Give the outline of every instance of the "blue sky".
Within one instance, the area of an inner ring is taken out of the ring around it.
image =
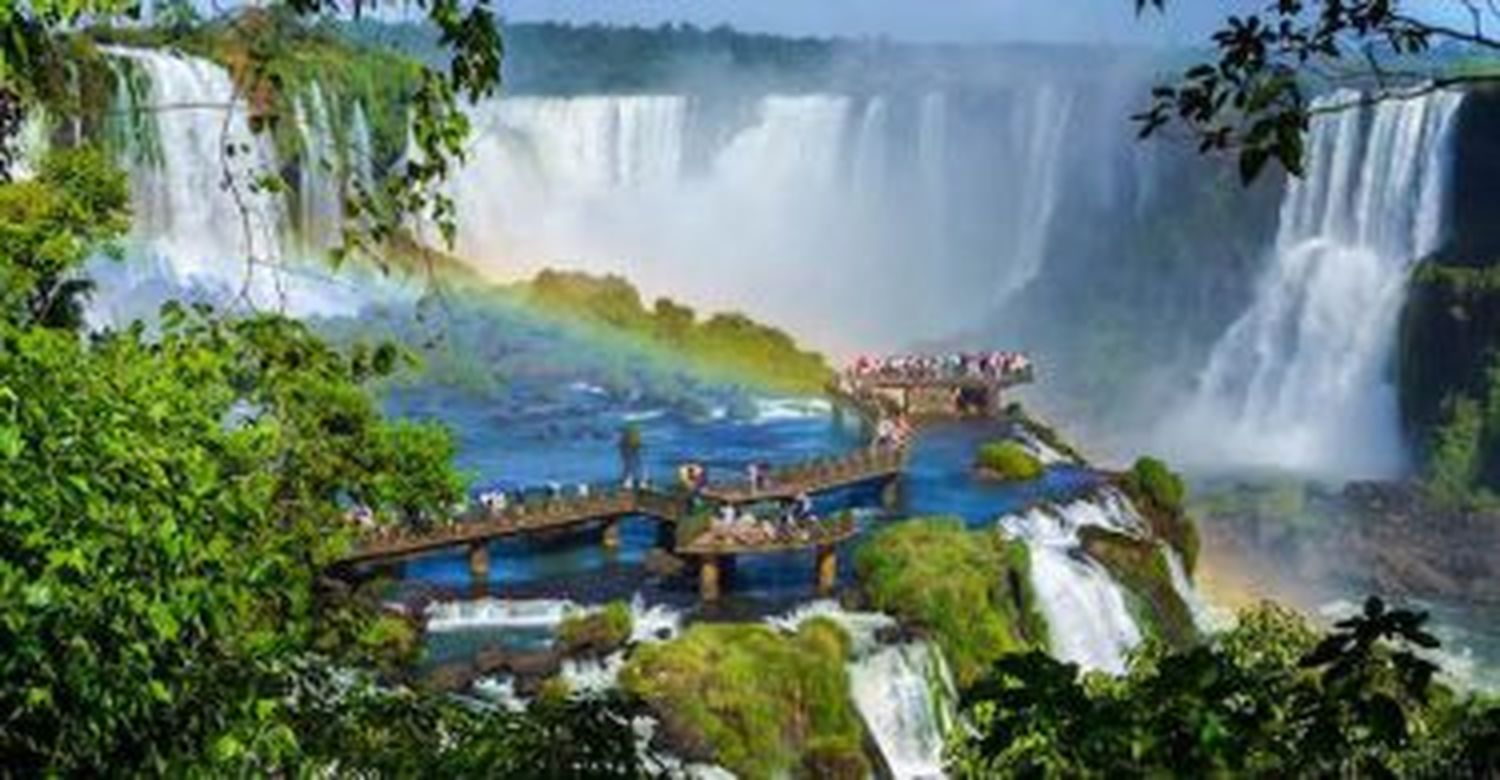
[[[1170,0],[1165,16],[1151,12],[1137,19],[1131,0],[494,0],[502,13],[513,21],[555,20],[653,25],[666,21],[685,21],[704,26],[726,23],[740,29],[794,35],[878,37],[927,42],[977,42],[1022,40],[1127,43],[1174,45],[1199,42],[1229,14],[1262,8],[1267,0]],[[1458,5],[1450,0],[1408,0],[1409,9],[1426,11]]]

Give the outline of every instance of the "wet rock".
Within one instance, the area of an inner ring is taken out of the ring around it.
[[[506,665],[509,671],[519,679],[530,679],[539,680],[557,673],[561,667],[561,658],[557,652],[550,650],[511,653],[507,656]]]
[[[509,661],[509,656],[503,648],[496,646],[489,646],[479,651],[475,657],[474,664],[480,676],[488,676],[500,673],[506,669]]]
[[[459,692],[467,689],[478,676],[476,668],[467,662],[456,662],[438,666],[432,670],[424,677],[422,682],[423,686],[431,690],[441,692]]]
[[[686,562],[680,558],[664,550],[658,549],[653,549],[647,555],[644,562],[644,567],[651,575],[659,577],[673,577],[682,572],[686,566]]]

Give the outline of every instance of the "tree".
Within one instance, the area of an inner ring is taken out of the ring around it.
[[[252,7],[231,20],[225,33],[241,39],[243,59],[234,70],[237,90],[226,109],[236,111],[242,97],[263,95],[281,87],[274,61],[285,54],[256,37],[268,27],[261,22],[283,11],[302,21],[340,15],[356,17],[382,6],[417,8],[438,31],[440,44],[448,55],[445,65],[422,64],[410,102],[412,154],[372,189],[359,182],[347,202],[352,218],[334,260],[359,252],[385,267],[385,249],[402,237],[415,217],[435,223],[444,241],[451,245],[456,231],[454,205],[438,186],[463,157],[470,124],[459,103],[491,96],[500,84],[502,45],[496,19],[487,0],[277,0],[268,11]],[[21,127],[26,104],[66,97],[55,93],[76,88],[71,81],[54,77],[68,67],[64,51],[68,39],[84,24],[140,19],[140,0],[0,0],[0,150],[0,181],[8,180],[14,160],[9,143]],[[278,118],[257,113],[252,99],[250,125],[257,133],[267,131]],[[270,171],[251,186],[272,187]],[[225,135],[226,161],[235,155]],[[247,258],[247,263],[264,262],[264,258]]]
[[[125,176],[93,149],[58,152],[46,160],[38,177],[32,181],[0,187],[0,316],[20,324],[73,329],[81,324],[84,304],[93,285],[79,273],[89,254],[107,247],[107,242],[128,227],[128,195]]]
[[[1500,22],[1500,6],[1464,0],[1450,5],[1469,20],[1466,26],[1453,26],[1427,19],[1400,0],[1267,0],[1263,11],[1230,17],[1210,38],[1218,57],[1190,65],[1175,83],[1156,87],[1148,107],[1137,116],[1143,138],[1171,126],[1182,127],[1204,152],[1234,151],[1243,180],[1253,180],[1272,159],[1296,176],[1303,172],[1303,138],[1312,114],[1344,110],[1389,100],[1410,99],[1449,87],[1500,81],[1500,69],[1464,69],[1449,59],[1422,62],[1413,58],[1445,46],[1454,51],[1500,52],[1500,39],[1489,35],[1487,26]],[[1310,90],[1339,85],[1362,88],[1362,96],[1341,104],[1313,105],[1308,98]],[[1137,11],[1166,10],[1167,0],[1133,0]]]
[[[1423,629],[1426,615],[1388,607],[1371,598],[1360,613],[1342,621],[1321,641],[1296,613],[1266,604],[1242,615],[1237,627],[1200,646],[1171,654],[1151,645],[1138,654],[1125,678],[1079,677],[1077,668],[1039,653],[1001,658],[985,678],[963,695],[963,703],[976,731],[960,737],[953,752],[954,767],[961,776],[1278,776],[1323,777],[1456,776],[1486,776],[1500,768],[1486,742],[1500,709],[1482,700],[1461,700],[1432,680],[1437,668],[1415,651],[1436,647],[1436,640]]]
[[[351,503],[371,504],[384,517],[430,517],[449,508],[464,486],[453,469],[451,436],[436,427],[384,421],[362,383],[393,370],[398,358],[388,347],[334,351],[304,324],[273,315],[225,319],[207,307],[167,306],[153,332],[140,325],[86,336],[38,302],[67,290],[85,256],[122,229],[117,175],[99,155],[68,151],[46,161],[37,180],[0,185],[6,241],[0,255],[5,307],[0,307],[0,736],[3,775],[135,775],[319,774],[353,766],[399,775],[398,755],[424,756],[467,775],[558,776],[566,766],[626,777],[640,770],[624,705],[570,702],[562,709],[517,716],[469,711],[451,702],[367,682],[366,668],[401,674],[391,662],[412,649],[413,635],[402,621],[376,615],[370,600],[324,584],[324,571],[344,552],[355,530],[343,518]],[[572,729],[587,736],[578,750],[541,749],[548,740]],[[378,739],[385,751],[366,757],[348,749]],[[528,775],[529,761],[547,771]]]

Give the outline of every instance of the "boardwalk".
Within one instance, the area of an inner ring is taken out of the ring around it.
[[[443,549],[483,545],[500,538],[540,534],[592,524],[604,524],[607,546],[620,518],[641,515],[675,526],[688,517],[690,497],[685,491],[621,490],[582,497],[556,498],[539,505],[509,508],[492,514],[469,517],[423,529],[391,529],[366,536],[340,561],[346,565],[404,559]],[[760,490],[752,490],[748,483],[711,485],[699,494],[708,506],[702,511],[711,511],[712,505],[791,500],[801,495],[812,495],[898,476],[905,458],[900,450],[860,451],[843,458],[823,459],[776,469]],[[677,551],[691,550],[693,540],[685,538],[677,546]]]
[[[711,483],[692,496],[687,491],[591,489],[591,495],[563,497],[478,514],[420,529],[383,529],[363,537],[339,563],[349,566],[400,560],[446,549],[467,548],[471,575],[476,584],[489,582],[489,543],[502,538],[543,534],[590,525],[601,525],[605,547],[618,547],[620,519],[645,516],[675,530],[672,552],[698,561],[701,593],[707,601],[719,597],[722,561],[728,556],[815,549],[818,590],[830,590],[836,578],[836,547],[858,533],[848,514],[832,519],[722,525],[710,519],[718,507],[784,502],[862,485],[882,485],[882,499],[889,505],[906,460],[905,437],[879,437],[884,444],[865,447],[841,457],[818,459],[774,468],[753,486],[749,481]],[[893,419],[992,416],[1000,411],[1000,391],[1033,379],[1029,364],[1019,361],[1024,370],[973,367],[1012,364],[952,362],[931,358],[905,358],[845,372],[828,392],[842,406],[851,408],[876,429]],[[952,364],[960,370],[932,369]]]
[[[772,470],[759,486],[751,486],[748,481],[711,485],[701,493],[705,498],[715,502],[737,504],[756,501],[792,500],[803,494],[810,495],[879,480],[889,479],[899,474],[904,467],[905,451],[897,447],[859,450],[843,458],[810,461]]]

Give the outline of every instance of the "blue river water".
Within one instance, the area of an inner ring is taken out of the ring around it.
[[[567,493],[581,483],[617,483],[623,472],[616,441],[622,427],[633,422],[642,432],[642,457],[648,477],[658,484],[669,482],[678,465],[691,460],[705,465],[711,478],[740,479],[751,462],[782,464],[846,452],[864,441],[857,418],[838,414],[816,399],[761,399],[693,412],[653,407],[577,383],[541,403],[499,408],[458,393],[425,391],[396,394],[388,401],[391,411],[409,417],[438,420],[452,427],[459,441],[459,466],[473,478],[475,489],[543,487],[555,482]],[[1100,479],[1092,470],[1053,465],[1040,480],[1014,486],[976,480],[967,469],[979,444],[1004,432],[998,423],[954,423],[925,428],[914,441],[896,507],[880,509],[879,486],[858,486],[813,497],[820,515],[852,508],[862,533],[905,518],[929,515],[955,516],[976,527],[992,523],[997,516],[1046,498],[1064,498],[1086,490]],[[540,539],[506,539],[492,543],[489,594],[502,597],[561,597],[591,603],[644,591],[651,600],[690,604],[696,595],[691,578],[645,584],[642,566],[659,539],[656,520],[629,518],[622,523],[620,548],[607,552],[600,543],[600,529],[586,527]],[[809,551],[742,557],[730,573],[731,603],[755,612],[813,596],[813,552]],[[473,592],[464,551],[454,550],[406,562],[401,573],[403,582],[453,592]],[[847,584],[853,571],[847,549],[841,551],[840,579]]]

